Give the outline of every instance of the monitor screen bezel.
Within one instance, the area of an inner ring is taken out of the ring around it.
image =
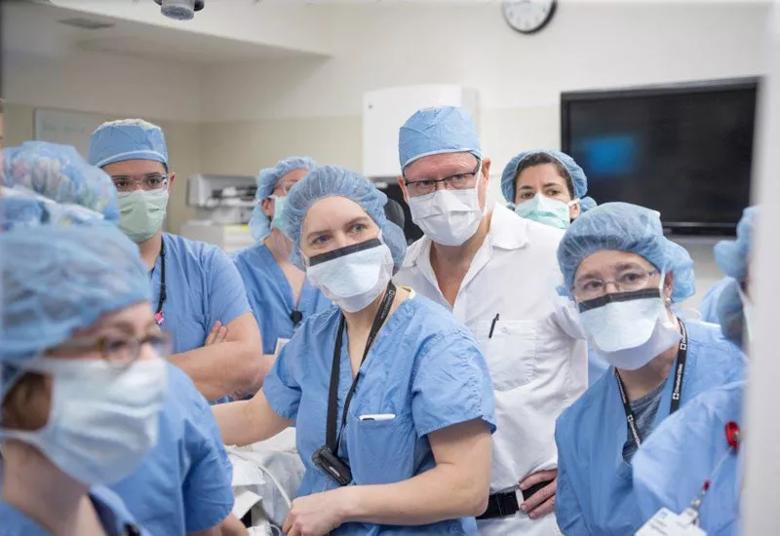
[[[678,95],[694,95],[715,92],[751,90],[756,92],[756,107],[758,111],[762,77],[758,76],[697,81],[606,89],[597,89],[560,92],[560,145],[563,152],[570,154],[571,146],[571,133],[569,112],[571,104],[597,100]],[[735,233],[736,224],[726,224],[680,221],[663,221],[665,230],[670,233],[684,235],[731,235]],[[756,125],[754,119],[754,143]]]

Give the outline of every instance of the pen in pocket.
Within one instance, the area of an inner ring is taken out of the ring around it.
[[[493,319],[490,328],[488,338],[492,338],[495,328],[496,324],[499,319],[499,313],[497,313]]]
[[[395,419],[396,415],[391,413],[389,414],[367,414],[359,416],[359,421],[381,421],[390,420]]]

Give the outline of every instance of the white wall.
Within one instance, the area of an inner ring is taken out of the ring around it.
[[[574,2],[562,0],[551,24],[536,36],[515,34],[504,22],[497,3],[473,5],[410,5],[330,6],[319,8],[333,31],[333,57],[326,60],[281,61],[229,64],[212,67],[204,80],[203,117],[218,122],[203,131],[202,159],[208,170],[249,174],[287,154],[309,153],[323,161],[361,168],[360,108],[364,91],[390,86],[429,83],[452,83],[477,88],[481,98],[480,124],[484,151],[492,157],[494,176],[518,150],[536,147],[559,147],[559,98],[561,91],[629,86],[763,74],[767,57],[763,41],[768,4],[756,2]],[[714,240],[685,240],[696,261],[699,291],[689,305],[694,307],[709,287],[721,276],[710,253]],[[492,198],[499,198],[497,176],[491,187]]]
[[[742,452],[746,464],[744,482],[742,535],[780,534],[780,523],[777,510],[777,483],[780,478],[780,461],[777,456],[777,446],[780,439],[780,422],[777,418],[777,389],[780,376],[780,362],[777,358],[777,342],[774,337],[777,328],[776,305],[780,299],[780,280],[777,276],[780,259],[776,229],[780,226],[780,183],[777,179],[777,170],[780,165],[780,153],[776,150],[780,144],[780,56],[776,55],[780,44],[780,5],[776,5],[771,26],[771,38],[766,49],[775,51],[762,104],[762,121],[759,131],[759,144],[757,172],[757,190],[761,200],[761,215],[757,223],[755,252],[751,266],[751,297],[756,307],[752,320],[751,363],[747,396],[743,429],[747,430],[746,451]]]
[[[459,3],[390,3],[299,5],[306,12],[305,25],[287,24],[287,32],[304,31],[318,18],[316,42],[326,44],[330,58],[290,58],[211,65],[147,59],[78,50],[54,58],[16,52],[4,55],[4,93],[9,104],[8,139],[14,141],[14,130],[27,132],[33,106],[47,106],[128,116],[139,115],[169,123],[168,142],[180,147],[172,160],[182,179],[194,171],[251,174],[289,154],[309,154],[321,161],[360,169],[362,156],[360,112],[363,92],[388,86],[427,83],[453,83],[477,88],[481,98],[481,128],[484,150],[492,158],[495,175],[518,149],[559,146],[559,96],[561,91],[626,86],[762,74],[768,56],[762,45],[768,4],[756,2],[577,2],[561,0],[552,23],[540,33],[529,37],[514,33],[503,20],[499,2]],[[695,247],[703,290],[717,274],[707,247]],[[175,195],[170,227],[175,230],[189,214],[182,195]],[[497,181],[493,181],[492,197],[498,197]]]
[[[174,121],[199,121],[201,111],[200,70],[192,65],[168,61],[155,61],[126,56],[76,50],[59,57],[4,50],[3,57],[3,95],[8,102],[20,104],[95,112],[121,116],[137,114]]]
[[[266,119],[359,118],[362,94],[368,90],[397,85],[428,83],[452,83],[478,88],[481,98],[483,145],[499,167],[521,148],[559,145],[559,96],[561,91],[626,86],[762,74],[766,57],[761,41],[768,4],[751,2],[687,3],[645,2],[574,2],[562,0],[550,25],[537,35],[524,36],[512,31],[502,19],[498,2],[463,5],[420,4],[319,7],[334,36],[332,59],[276,61],[219,65],[208,69],[203,82],[203,118],[219,122],[254,122],[261,130]],[[260,147],[258,156],[267,162],[281,155],[267,155]],[[311,138],[299,131],[299,142]]]
[[[191,65],[76,50],[66,51],[60,56],[33,54],[10,50],[3,50],[3,95],[6,99],[5,112],[5,142],[11,145],[33,138],[34,108],[55,108],[98,113],[108,118],[143,117],[159,124],[165,129],[171,161],[181,180],[173,195],[169,209],[168,226],[174,231],[194,213],[185,203],[185,177],[200,171],[200,127],[197,121],[200,114],[200,70]]]

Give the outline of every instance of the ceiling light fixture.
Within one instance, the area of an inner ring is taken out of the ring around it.
[[[161,11],[164,16],[178,20],[190,20],[194,18],[195,12],[204,9],[205,0],[154,0],[157,4],[161,6]]]

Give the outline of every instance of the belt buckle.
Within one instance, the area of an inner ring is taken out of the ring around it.
[[[519,506],[523,501],[520,488],[516,488],[515,490],[501,493],[497,496],[497,504],[500,518],[513,516],[520,511]],[[513,511],[512,505],[510,504],[513,492],[516,502],[517,510]],[[506,504],[507,508],[503,508]],[[507,500],[507,503],[503,502]]]

